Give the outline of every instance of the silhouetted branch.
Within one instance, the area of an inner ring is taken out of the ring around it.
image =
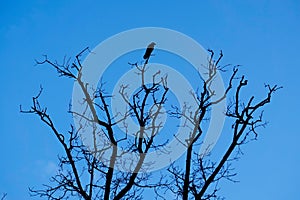
[[[220,177],[224,177],[228,179],[232,179],[230,178],[236,175],[227,173],[232,170],[228,169],[223,169],[226,162],[228,162],[230,156],[235,148],[244,143],[248,139],[249,133],[254,132],[257,138],[257,134],[255,130],[258,126],[262,125],[262,115],[260,115],[258,119],[254,119],[254,114],[258,109],[263,107],[266,104],[270,102],[271,98],[275,91],[281,88],[276,86],[272,87],[268,87],[269,89],[268,94],[267,92],[267,97],[262,100],[256,104],[252,104],[254,97],[251,97],[247,104],[247,106],[239,110],[240,94],[242,87],[247,86],[247,80],[245,80],[243,75],[240,81],[235,94],[235,106],[234,112],[227,111],[227,115],[236,119],[235,123],[233,127],[233,138],[230,145],[226,151],[224,155],[220,161],[216,166],[210,175],[204,183],[203,187],[201,189],[195,196],[196,199],[202,199],[209,185],[221,179],[216,177],[222,173]],[[245,132],[245,131],[248,126],[250,126],[250,132]],[[244,134],[244,138],[242,137]]]
[[[2,198],[1,196],[1,200],[4,200],[6,198],[7,194],[8,193],[3,193]]]
[[[130,199],[143,199],[143,190],[152,189],[155,195],[152,199],[165,199],[166,193],[172,193],[179,199],[186,200],[192,198],[201,200],[208,199],[218,199],[219,182],[225,179],[236,183],[234,168],[232,163],[237,160],[241,154],[241,146],[258,138],[258,128],[263,127],[267,124],[263,119],[263,107],[270,103],[274,93],[282,87],[265,85],[267,92],[266,97],[258,101],[252,96],[245,101],[246,97],[242,96],[242,92],[249,83],[244,76],[237,78],[238,66],[226,65],[220,65],[223,56],[223,52],[214,60],[215,53],[209,49],[208,65],[203,67],[207,72],[200,83],[197,92],[189,92],[196,108],[185,102],[182,108],[171,105],[173,109],[167,112],[171,116],[182,119],[186,137],[183,140],[171,133],[186,149],[185,160],[179,163],[175,160],[166,170],[167,174],[162,171],[157,177],[153,178],[151,173],[147,173],[154,162],[146,162],[147,154],[152,151],[157,151],[161,153],[170,153],[166,146],[169,140],[161,141],[157,140],[157,136],[163,127],[163,122],[160,121],[161,116],[165,114],[163,107],[167,103],[168,85],[168,75],[163,75],[159,69],[153,74],[148,73],[148,62],[153,49],[148,49],[142,64],[134,63],[128,63],[135,71],[141,86],[132,94],[129,93],[130,83],[120,86],[119,93],[127,106],[124,112],[117,111],[117,115],[112,113],[109,99],[113,96],[105,92],[103,82],[95,89],[83,80],[83,66],[81,62],[81,58],[85,52],[90,52],[88,47],[77,54],[73,62],[65,57],[62,63],[50,61],[46,55],[42,61],[36,61],[36,65],[48,64],[56,70],[59,76],[73,79],[80,89],[83,95],[82,102],[83,111],[74,111],[70,105],[69,113],[80,119],[78,127],[70,126],[70,130],[65,133],[58,130],[52,117],[48,114],[47,107],[43,107],[39,100],[43,90],[42,86],[37,95],[32,98],[32,106],[26,111],[20,105],[20,112],[36,115],[51,131],[64,151],[64,155],[58,157],[59,165],[56,175],[52,176],[49,184],[44,184],[42,189],[29,188],[31,196],[45,197],[49,199],[67,199],[73,197],[86,200],[99,199],[109,200]],[[204,153],[199,154],[198,148],[207,129],[203,124],[209,120],[211,107],[218,104],[230,96],[233,91],[233,99],[226,109],[225,116],[233,121],[231,133],[231,140],[219,160],[212,160],[209,146]],[[219,72],[228,72],[229,67],[233,67],[222,94],[218,94],[214,89],[214,84]],[[129,132],[128,118],[132,119],[140,126],[133,133]],[[91,146],[85,146],[85,135],[81,133],[91,134]],[[115,125],[122,125],[125,131],[121,131]],[[151,77],[151,83],[146,83],[146,77]],[[124,166],[124,171],[116,169]],[[127,137],[131,133],[134,137]],[[5,199],[5,193],[1,199]],[[130,158],[125,156],[130,154]]]
[[[225,179],[236,182],[233,178],[236,174],[231,166],[231,162],[238,160],[237,156],[230,158],[233,151],[241,145],[249,142],[249,136],[252,132],[254,135],[255,140],[258,134],[256,128],[267,125],[262,119],[262,112],[257,119],[254,114],[259,109],[263,107],[270,102],[272,94],[281,87],[276,87],[266,86],[268,89],[267,97],[256,104],[253,104],[254,96],[241,108],[242,97],[241,99],[241,90],[248,84],[243,75],[239,80],[238,86],[234,86],[234,81],[237,80],[238,65],[233,67],[233,70],[223,94],[218,94],[219,97],[212,100],[212,96],[216,95],[214,90],[211,89],[218,71],[219,70],[224,71],[223,69],[231,65],[219,66],[223,55],[222,50],[216,62],[213,59],[215,53],[211,50],[207,50],[211,53],[208,62],[208,66],[203,67],[208,70],[207,77],[203,82],[202,91],[199,93],[190,93],[198,106],[195,110],[185,104],[181,110],[176,107],[170,113],[171,115],[185,120],[184,126],[190,130],[187,134],[187,138],[185,142],[179,141],[182,145],[186,146],[187,150],[185,157],[185,161],[184,170],[174,163],[167,169],[174,181],[174,185],[167,187],[170,191],[185,200],[189,199],[189,194],[193,195],[195,199],[206,199],[217,198],[218,184],[220,180]],[[220,161],[214,162],[209,159],[209,154],[200,155],[193,151],[203,132],[201,125],[205,120],[211,106],[219,103],[227,98],[229,92],[235,89],[235,99],[233,104],[229,106],[225,116],[236,119],[233,129],[233,138],[231,143]],[[214,184],[215,189],[208,191],[208,187]],[[246,130],[247,126],[250,129]]]
[[[154,138],[162,126],[157,120],[161,113],[161,109],[166,100],[167,89],[167,77],[160,77],[160,71],[152,75],[153,84],[149,86],[144,85],[147,62],[142,66],[135,65],[139,76],[142,80],[140,90],[135,93],[133,101],[126,97],[126,87],[123,87],[123,99],[129,105],[130,109],[124,113],[121,113],[121,117],[112,116],[107,99],[112,96],[105,94],[101,87],[95,90],[91,89],[93,94],[90,94],[89,84],[82,80],[82,66],[80,58],[84,52],[89,51],[87,47],[75,57],[75,61],[71,64],[69,63],[70,59],[64,61],[61,65],[56,62],[51,62],[47,57],[42,61],[36,61],[37,64],[49,64],[57,70],[58,75],[69,78],[73,78],[78,84],[84,95],[83,103],[81,102],[85,109],[82,113],[72,110],[71,105],[69,112],[75,116],[80,118],[81,126],[77,131],[71,124],[71,130],[66,134],[60,133],[55,126],[51,117],[47,112],[47,108],[42,107],[39,101],[42,91],[42,86],[37,96],[33,97],[33,102],[30,110],[23,110],[20,105],[21,113],[29,113],[37,115],[52,131],[63,148],[66,156],[59,157],[59,169],[57,175],[53,176],[50,180],[52,184],[48,185],[43,185],[45,189],[38,189],[30,188],[31,195],[35,196],[46,197],[49,199],[61,199],[75,196],[85,199],[104,199],[141,198],[141,192],[146,186],[144,182],[148,181],[149,174],[139,173],[143,166],[145,158],[150,149],[163,148],[164,144],[154,144]],[[135,143],[129,146],[128,152],[139,152],[139,157],[135,166],[132,164],[133,172],[119,172],[115,170],[115,166],[117,158],[123,156],[118,154],[118,146],[120,142],[130,142],[126,132],[124,137],[116,137],[113,126],[122,122],[126,128],[125,119],[131,115],[135,117],[140,121],[140,131]],[[85,147],[80,138],[80,130],[92,125],[93,146],[91,150]],[[99,140],[99,134],[105,137],[111,143],[98,148],[97,140]],[[111,152],[107,166],[98,159],[108,150]],[[154,188],[155,184],[162,185],[162,179],[155,183],[151,183],[148,188]],[[158,90],[163,90],[162,94],[158,96]],[[99,112],[105,117],[99,118]],[[101,128],[100,134],[97,127]],[[87,115],[90,110],[91,116]]]

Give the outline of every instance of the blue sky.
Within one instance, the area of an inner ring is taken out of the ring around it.
[[[29,0],[27,1],[9,1],[1,2],[0,11],[0,57],[2,74],[0,88],[2,92],[0,107],[1,112],[0,127],[0,150],[1,154],[0,175],[0,193],[8,192],[8,199],[29,199],[27,187],[32,186],[38,187],[43,183],[47,183],[48,177],[54,173],[57,160],[57,154],[61,152],[61,148],[46,127],[42,125],[37,117],[19,113],[19,105],[27,106],[31,105],[31,97],[38,92],[40,84],[45,88],[41,100],[47,106],[50,113],[61,130],[67,130],[71,119],[66,113],[72,93],[73,82],[66,79],[58,78],[54,70],[47,66],[34,66],[34,59],[42,58],[42,54],[48,54],[50,58],[60,60],[64,55],[73,56],[87,46],[92,48],[110,36],[129,29],[148,26],[162,27],[177,30],[193,38],[206,48],[224,51],[223,63],[242,64],[241,72],[246,74],[249,81],[247,94],[257,94],[260,98],[264,93],[264,83],[283,85],[283,89],[275,95],[270,105],[266,107],[265,118],[270,122],[267,128],[260,130],[259,140],[243,147],[244,155],[235,166],[238,173],[237,179],[241,182],[235,184],[227,182],[222,186],[222,192],[229,200],[248,199],[300,199],[299,189],[300,171],[299,142],[300,138],[298,125],[300,110],[298,104],[300,82],[298,77],[300,58],[299,54],[300,38],[300,2],[295,0],[215,1],[192,1],[187,3],[172,1],[131,1],[127,3],[116,1],[101,3],[97,1],[57,1]]]

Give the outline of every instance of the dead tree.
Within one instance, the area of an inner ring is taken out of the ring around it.
[[[107,94],[101,85],[98,89],[88,88],[89,84],[82,80],[82,64],[80,59],[82,55],[90,49],[86,48],[77,55],[75,61],[71,63],[67,62],[60,63],[50,61],[47,57],[42,61],[36,61],[38,65],[47,64],[53,67],[57,72],[59,76],[73,79],[78,83],[84,95],[82,103],[90,111],[91,115],[80,113],[73,111],[71,105],[69,112],[75,117],[81,118],[84,121],[77,130],[72,124],[69,133],[61,133],[55,125],[52,118],[48,113],[47,108],[42,106],[39,99],[42,93],[42,87],[37,96],[32,98],[32,105],[29,110],[25,110],[20,107],[21,113],[28,113],[36,115],[40,118],[42,122],[48,126],[63,148],[65,155],[59,157],[59,170],[55,176],[51,177],[50,184],[45,184],[43,189],[38,189],[30,188],[31,195],[45,197],[49,199],[66,199],[72,196],[87,200],[96,199],[112,199],[116,200],[121,199],[142,199],[143,195],[142,191],[147,187],[152,187],[161,185],[162,181],[155,183],[149,183],[149,173],[143,173],[143,168],[147,168],[148,164],[144,162],[148,152],[152,149],[160,148],[164,144],[159,141],[155,143],[155,138],[161,126],[156,120],[161,113],[161,108],[166,102],[166,96],[168,91],[167,82],[167,77],[161,76],[159,71],[153,75],[153,80],[151,84],[144,84],[144,77],[147,72],[147,62],[141,65],[135,64],[131,64],[138,71],[141,82],[139,90],[133,94],[132,100],[127,92],[128,85],[122,85],[119,92],[129,108],[126,112],[121,114],[124,116],[116,121],[111,111],[107,99],[111,98],[111,94]],[[120,137],[120,133],[115,128],[116,125],[121,124],[126,127],[126,117],[132,117],[138,122],[140,129],[135,133],[131,133],[136,137],[129,137],[127,132]],[[128,171],[118,171],[115,166],[118,158],[122,157],[127,152],[134,153],[136,161],[135,163],[130,160],[125,161],[128,163],[132,162]],[[86,126],[92,126],[91,130],[95,146],[90,149],[83,144],[80,132]],[[106,137],[110,143],[105,146],[98,147],[99,137]],[[108,161],[105,163],[101,157],[105,151],[111,152]],[[118,151],[119,146],[125,149],[121,154]]]
[[[233,177],[237,174],[231,168],[232,162],[238,159],[238,154],[241,146],[246,143],[257,138],[257,128],[265,125],[262,116],[262,110],[266,104],[270,103],[272,95],[281,87],[266,85],[267,91],[266,97],[259,101],[254,101],[254,95],[248,99],[242,96],[241,92],[247,85],[247,81],[244,76],[238,77],[238,66],[234,67],[224,92],[217,98],[213,98],[215,94],[212,86],[218,71],[226,71],[228,66],[219,66],[223,55],[222,52],[215,62],[212,50],[207,67],[207,75],[200,84],[199,92],[190,94],[197,106],[194,110],[187,105],[181,109],[176,107],[168,112],[171,116],[186,120],[184,126],[190,127],[190,131],[186,132],[186,140],[180,142],[186,149],[184,164],[174,161],[160,177],[151,178],[151,173],[147,173],[147,169],[151,167],[151,163],[144,162],[149,151],[163,149],[167,141],[157,141],[156,137],[162,127],[158,119],[162,113],[162,108],[167,102],[168,87],[167,82],[167,76],[161,76],[160,71],[150,75],[153,79],[150,84],[145,82],[145,77],[147,72],[148,58],[142,65],[129,63],[136,71],[139,76],[140,86],[132,95],[127,93],[128,85],[120,85],[119,95],[129,108],[118,118],[111,112],[108,100],[113,96],[108,92],[106,92],[102,83],[97,89],[89,88],[89,84],[83,81],[82,76],[83,68],[80,57],[90,49],[86,48],[75,57],[75,61],[71,63],[67,61],[62,64],[50,61],[47,57],[41,62],[37,61],[38,65],[47,64],[53,67],[60,76],[70,78],[77,82],[84,95],[81,103],[91,114],[75,112],[70,105],[70,114],[81,119],[82,123],[76,129],[72,124],[69,133],[63,133],[58,130],[46,108],[41,105],[39,99],[43,88],[32,100],[32,105],[30,109],[24,110],[20,107],[21,113],[30,113],[38,116],[44,124],[48,126],[64,150],[65,155],[59,157],[59,169],[56,175],[50,178],[50,183],[39,189],[30,188],[31,195],[55,199],[66,199],[70,197],[76,197],[87,200],[96,199],[143,199],[143,192],[145,188],[153,189],[157,199],[167,199],[163,196],[167,191],[172,193],[179,199],[196,199],[201,200],[218,198],[218,184],[220,180],[226,179],[234,181]],[[205,130],[202,125],[209,117],[210,109],[214,106],[230,96],[234,96],[224,113],[226,117],[232,119],[232,130],[225,130],[230,133],[231,140],[220,159],[215,161],[211,159],[210,154],[199,154],[198,147],[201,143]],[[126,129],[128,125],[126,121],[128,117],[134,118],[140,128],[134,133],[120,133],[115,127],[120,124]],[[93,142],[92,147],[87,147],[82,140],[81,130],[89,126]],[[124,161],[117,160],[123,157],[128,153],[132,153],[133,157]],[[129,169],[126,171],[118,170],[116,166],[123,162],[123,167]],[[99,145],[100,138],[105,138],[109,142]],[[108,151],[108,158],[103,156]],[[119,148],[124,150],[120,154]]]
[[[171,175],[172,185],[167,186],[165,189],[170,191],[178,197],[176,198],[185,200],[190,199],[204,200],[213,199],[219,199],[217,192],[219,190],[218,185],[219,181],[225,179],[235,181],[233,178],[236,174],[233,170],[232,165],[232,161],[239,159],[240,146],[258,137],[257,128],[266,125],[262,118],[263,111],[262,109],[266,104],[270,103],[272,95],[280,88],[276,85],[272,87],[266,84],[267,92],[266,97],[258,102],[254,103],[254,96],[251,96],[249,100],[245,101],[241,94],[242,89],[247,86],[247,81],[244,76],[237,78],[238,70],[238,66],[234,66],[228,83],[223,94],[219,98],[212,100],[214,93],[211,87],[218,71],[225,72],[230,65],[220,66],[220,62],[223,56],[222,51],[216,61],[213,61],[214,56],[214,52],[210,50],[211,55],[207,67],[207,78],[203,80],[203,85],[199,93],[192,93],[193,98],[196,102],[198,106],[196,110],[190,110],[188,106],[182,109],[176,108],[171,113],[174,117],[183,118],[186,122],[185,126],[190,126],[190,132],[186,133],[188,138],[185,142],[181,141],[184,146],[186,146],[185,163],[184,165],[175,162],[167,169]],[[203,140],[201,136],[205,132],[202,127],[203,123],[209,118],[209,111],[213,105],[219,103],[229,96],[233,90],[233,99],[227,108],[225,115],[233,120],[232,130],[226,130],[227,134],[231,131],[231,142],[225,150],[224,148],[224,153],[220,160],[214,161],[210,158],[210,154],[199,154],[199,150],[197,147]],[[258,111],[261,114],[257,115]],[[234,153],[236,149],[237,154]]]

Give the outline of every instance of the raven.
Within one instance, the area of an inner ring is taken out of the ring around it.
[[[150,57],[155,45],[157,44],[155,42],[151,42],[153,43],[150,43],[147,47],[146,51],[143,57],[145,60],[148,60]]]

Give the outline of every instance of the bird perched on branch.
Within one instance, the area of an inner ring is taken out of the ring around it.
[[[154,49],[154,47],[156,44],[157,43],[153,42],[151,43],[147,46],[147,47],[146,51],[143,57],[146,61],[147,63],[149,58],[150,58],[151,54]]]

